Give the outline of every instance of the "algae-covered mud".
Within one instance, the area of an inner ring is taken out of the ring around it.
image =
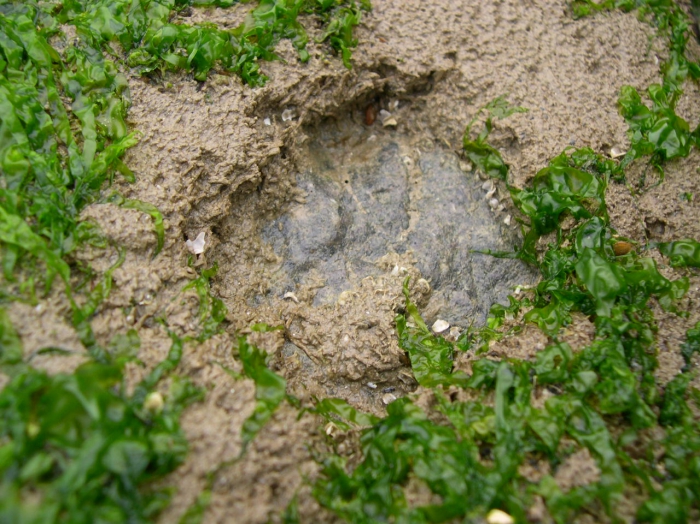
[[[693,2],[375,1],[141,2],[0,3],[0,110],[2,287],[0,317],[0,473],[0,521],[15,522],[471,522],[700,522],[699,357],[700,347],[700,89],[700,51],[690,19]]]

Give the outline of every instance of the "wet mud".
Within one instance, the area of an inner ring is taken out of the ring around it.
[[[141,334],[140,365],[128,368],[133,382],[166,356],[170,339],[161,319],[179,336],[198,335],[198,295],[185,287],[202,267],[219,266],[211,290],[229,308],[223,333],[203,343],[188,342],[179,372],[207,390],[206,400],[187,409],[182,422],[192,450],[185,464],[165,481],[177,492],[159,522],[176,522],[203,489],[211,472],[217,471],[205,522],[278,523],[280,513],[297,494],[302,522],[337,522],[312,498],[309,485],[318,473],[317,452],[332,449],[353,459],[360,452],[355,438],[327,434],[322,420],[284,404],[239,461],[242,424],[254,407],[254,386],[251,380],[232,378],[221,366],[240,372],[242,366],[233,355],[237,335],[261,321],[284,329],[250,337],[271,355],[273,368],[287,379],[288,391],[308,408],[315,398],[339,397],[368,412],[385,414],[387,396],[415,395],[426,404],[430,394],[417,388],[404,352],[398,346],[393,318],[403,305],[403,283],[409,276],[409,294],[428,322],[444,319],[458,332],[483,321],[493,302],[504,302],[513,286],[536,283],[536,273],[518,262],[486,256],[474,251],[514,249],[520,233],[505,187],[482,180],[460,154],[463,129],[479,108],[500,94],[530,110],[496,123],[490,139],[511,166],[511,182],[520,187],[567,146],[590,147],[602,154],[629,146],[624,120],[617,114],[617,92],[626,83],[641,89],[660,80],[658,64],[668,51],[649,25],[620,11],[574,21],[566,1],[469,1],[376,0],[357,31],[359,42],[351,72],[323,45],[314,43],[314,23],[310,27],[310,63],[300,64],[290,43],[278,47],[282,60],[261,65],[270,79],[266,87],[252,90],[236,78],[215,74],[204,84],[184,75],[129,79],[133,103],[128,120],[143,136],[124,160],[137,176],[135,184],[117,182],[111,190],[156,205],[165,216],[165,249],[153,259],[156,242],[148,216],[107,204],[92,205],[84,214],[126,251],[125,264],[114,272],[113,292],[97,312],[92,325],[101,344],[134,328]],[[664,183],[655,186],[639,171],[626,185],[610,185],[608,200],[612,226],[635,242],[700,237],[700,155],[694,150],[689,158],[668,164]],[[40,301],[39,309],[19,307],[10,314],[29,353],[44,345],[65,346],[74,356],[40,355],[42,369],[66,372],[80,363],[83,351],[69,325],[67,302],[58,291]],[[700,277],[689,272],[690,290],[681,307],[691,312],[686,319],[655,310],[659,324],[659,380],[668,381],[679,371],[679,346],[688,328],[700,320]],[[491,358],[533,358],[550,340],[532,326],[490,348]],[[562,487],[579,486],[571,474],[582,467],[591,480],[598,474],[589,456],[572,455],[557,474]],[[117,249],[87,248],[77,256],[102,275],[117,259]],[[195,10],[196,20],[232,26],[244,15],[242,9]],[[590,318],[579,316],[563,335],[576,349],[592,337]],[[690,84],[679,110],[694,128],[700,118],[700,92]],[[397,125],[366,124],[365,113],[369,104],[390,112]],[[205,252],[193,259],[185,243],[205,232]],[[458,355],[455,367],[469,372],[471,355]],[[676,278],[687,273],[664,267],[665,275]],[[35,325],[42,325],[46,336],[37,336]]]

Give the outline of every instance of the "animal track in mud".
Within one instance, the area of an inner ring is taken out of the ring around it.
[[[314,166],[297,175],[298,186],[305,194],[305,203],[296,203],[283,215],[263,229],[263,238],[284,262],[272,290],[280,295],[314,279],[322,279],[326,284],[317,291],[314,306],[334,303],[343,291],[350,289],[363,278],[381,274],[376,262],[387,253],[412,254],[418,268],[434,290],[425,312],[426,320],[431,321],[439,317],[453,324],[465,327],[473,323],[483,323],[492,304],[505,301],[513,286],[532,282],[533,274],[519,261],[493,258],[473,251],[494,250],[512,250],[518,241],[516,229],[503,223],[506,212],[494,212],[478,178],[461,170],[456,154],[438,149],[423,153],[414,160],[402,154],[402,145],[385,136],[382,146],[373,145],[373,154],[357,155],[363,160],[353,163],[331,151],[319,154],[319,146],[310,148],[310,154],[318,156]]]

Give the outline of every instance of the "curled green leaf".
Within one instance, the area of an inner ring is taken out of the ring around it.
[[[687,239],[664,243],[659,243],[657,246],[660,252],[669,258],[670,265],[673,267],[693,267],[700,268],[700,243],[691,239]]]

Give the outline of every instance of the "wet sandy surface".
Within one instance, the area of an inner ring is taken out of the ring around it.
[[[133,105],[128,120],[144,137],[125,159],[138,181],[114,189],[157,206],[166,218],[166,240],[163,252],[152,260],[155,243],[148,216],[111,205],[95,205],[85,213],[126,250],[126,263],[114,273],[114,289],[92,323],[102,343],[135,327],[143,340],[139,357],[148,368],[164,358],[170,340],[158,317],[180,335],[196,335],[199,323],[197,294],[181,289],[197,275],[189,266],[185,241],[205,231],[207,243],[197,267],[219,264],[212,291],[228,306],[226,332],[202,344],[189,343],[179,371],[209,390],[205,401],[188,409],[182,422],[193,449],[186,463],[167,480],[179,490],[160,522],[175,522],[205,485],[207,473],[240,453],[241,426],[255,405],[252,381],[232,379],[216,362],[241,370],[232,353],[235,335],[258,321],[283,326],[285,330],[257,336],[256,343],[273,355],[273,365],[288,381],[289,392],[309,406],[313,397],[338,396],[369,412],[383,413],[382,391],[390,387],[397,397],[416,391],[405,356],[397,345],[393,318],[402,302],[402,282],[411,275],[411,295],[429,321],[442,317],[460,328],[482,321],[492,301],[503,301],[512,285],[532,283],[533,274],[515,263],[470,253],[471,249],[509,249],[518,238],[505,188],[486,186],[458,155],[464,126],[481,106],[501,94],[530,111],[496,123],[491,141],[512,167],[512,182],[521,186],[567,146],[588,147],[607,155],[612,147],[627,148],[626,127],[615,106],[620,87],[626,83],[642,89],[659,79],[658,63],[668,50],[634,14],[612,13],[574,21],[565,1],[509,0],[488,3],[469,1],[376,0],[357,32],[360,43],[350,72],[310,35],[311,62],[299,65],[291,45],[283,42],[278,49],[286,62],[264,63],[270,84],[257,90],[242,85],[238,79],[215,74],[203,85],[183,75],[157,80],[130,78]],[[242,459],[219,472],[205,522],[264,523],[277,517],[297,492],[303,522],[334,522],[312,498],[306,481],[319,471],[312,452],[329,445],[320,420],[284,405]],[[700,155],[695,150],[689,158],[669,164],[664,183],[641,193],[613,184],[607,195],[613,227],[636,242],[700,237]],[[700,319],[700,278],[690,272],[691,288],[682,306],[692,312],[686,320],[659,311],[660,380],[669,380],[678,370],[679,345],[687,329]],[[47,342],[33,336],[31,326],[41,324],[59,342],[80,353],[64,317],[69,309],[58,295],[34,309],[13,311],[12,318],[29,349]],[[539,330],[528,330],[492,349],[500,355],[529,358],[549,341]],[[390,110],[397,123],[395,129],[363,124],[367,104]],[[700,93],[690,85],[679,111],[694,127],[700,118]],[[102,273],[116,260],[115,250],[86,250],[78,256]],[[197,19],[232,25],[242,14],[237,10],[196,10]],[[565,335],[580,345],[590,338],[590,320],[579,317]],[[594,479],[589,457],[572,456],[560,476],[563,485],[574,485],[565,475],[579,458]],[[58,358],[41,364],[56,372],[66,370],[66,362]],[[352,455],[357,443],[348,438],[345,451]],[[667,277],[685,273],[665,269]]]

